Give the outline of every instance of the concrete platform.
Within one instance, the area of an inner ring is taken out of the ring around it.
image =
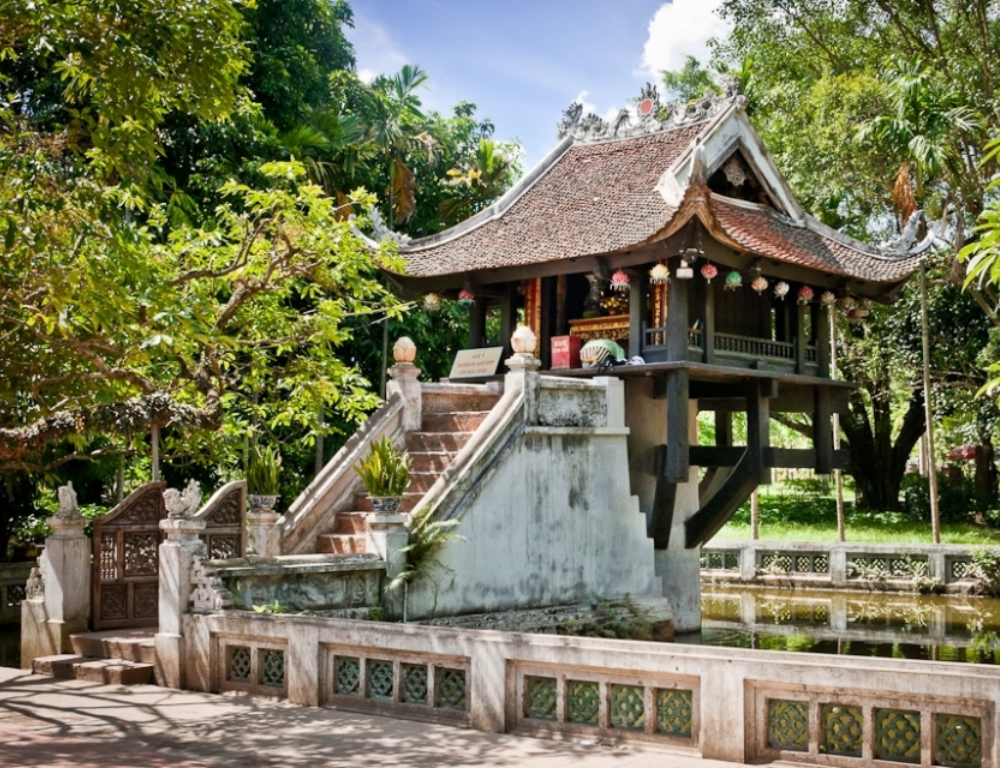
[[[319,708],[304,708],[271,701],[172,691],[152,686],[121,687],[32,675],[20,670],[0,668],[0,766],[24,768],[165,768],[172,765],[181,768],[316,768],[332,766],[406,766],[413,768],[440,766],[555,768],[560,765],[593,768],[728,768],[734,764],[668,754],[658,751],[583,741],[552,741],[496,734]]]

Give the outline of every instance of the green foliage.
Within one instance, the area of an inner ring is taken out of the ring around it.
[[[278,495],[280,488],[281,456],[277,449],[272,446],[259,446],[253,451],[246,473],[249,494]]]
[[[975,582],[974,591],[991,595],[995,597],[1000,597],[1000,549],[991,547],[989,549],[974,551],[972,555],[973,563],[973,572],[972,576]]]
[[[354,469],[366,487],[371,497],[402,496],[409,484],[410,478],[410,458],[405,449],[397,449],[389,437],[385,436],[371,444],[368,453]]]
[[[941,521],[946,522],[970,522],[977,510],[977,506],[973,482],[963,476],[958,485],[952,484],[946,474],[938,472],[938,503]],[[929,478],[914,473],[905,476],[903,486],[906,512],[922,521],[930,523],[931,512]]]
[[[281,614],[289,612],[289,607],[280,603],[276,598],[272,603],[263,605],[253,605],[252,608],[255,613],[268,614]]]
[[[413,517],[410,528],[408,544],[400,550],[406,557],[403,567],[387,586],[386,591],[396,591],[419,579],[427,579],[431,583],[433,594],[432,616],[436,608],[437,600],[442,580],[445,574],[454,574],[451,570],[442,564],[437,556],[443,547],[449,543],[465,539],[454,530],[459,526],[460,520],[437,520],[433,518],[433,507],[428,507]]]
[[[688,55],[680,71],[661,71],[661,82],[668,94],[685,102],[689,102],[708,95],[715,95],[719,93],[719,89],[711,72],[702,66],[696,57]]]
[[[622,599],[611,600],[594,595],[593,601],[594,615],[592,620],[570,623],[560,628],[561,633],[578,636],[615,638],[647,641],[653,639],[655,620],[650,612],[639,607],[627,593]]]

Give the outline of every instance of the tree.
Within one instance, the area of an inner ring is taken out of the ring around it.
[[[898,233],[916,206],[923,207],[936,225],[939,238],[956,243],[937,279],[961,279],[953,257],[982,206],[994,162],[981,163],[987,117],[996,115],[996,74],[991,62],[1000,48],[999,23],[986,2],[961,3],[951,0],[914,4],[853,0],[725,0],[721,13],[734,24],[732,36],[715,47],[717,66],[751,62],[756,100],[754,119],[777,162],[807,207],[825,222],[864,240],[886,240]],[[899,354],[899,339],[891,325],[878,320],[865,326],[873,364],[881,364],[886,373],[857,371],[864,382],[844,423],[854,452],[867,457],[852,468],[859,486],[880,486],[888,475],[890,487],[867,495],[873,502],[893,504],[898,496],[897,471],[900,457],[911,449],[920,393],[911,388],[915,359]],[[948,380],[948,392],[975,392],[981,378],[965,367],[959,384],[954,366],[937,369],[935,381]],[[958,302],[957,293],[941,292],[941,301]],[[900,397],[893,388],[901,386],[914,396]],[[887,360],[878,349],[892,350]],[[979,305],[992,312],[980,295]]]
[[[709,94],[718,94],[719,90],[712,73],[708,69],[704,68],[696,57],[688,55],[681,70],[677,71],[661,70],[661,81],[667,93],[685,102],[689,102]]]

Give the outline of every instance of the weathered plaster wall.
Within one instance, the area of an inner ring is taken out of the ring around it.
[[[456,532],[464,539],[448,543],[438,556],[441,565],[431,577],[416,581],[409,590],[407,612],[412,619],[585,601],[596,595],[604,597],[659,595],[660,586],[654,570],[653,549],[637,499],[630,492],[625,429],[621,425],[620,405],[596,407],[594,387],[582,387],[577,381],[557,395],[548,381],[542,385],[539,421],[544,422],[554,414],[562,414],[557,423],[569,419],[571,414],[587,414],[582,421],[618,421],[611,427],[515,426],[492,471],[473,487],[454,516],[461,520]],[[620,382],[614,381],[612,398],[621,398]],[[572,408],[573,389],[582,399]]]

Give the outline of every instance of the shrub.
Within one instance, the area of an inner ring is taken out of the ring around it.
[[[387,435],[386,436],[372,443],[366,456],[354,469],[363,482],[370,496],[375,497],[383,497],[402,496],[409,484],[410,478],[410,460],[407,452],[403,449],[397,449]]]

